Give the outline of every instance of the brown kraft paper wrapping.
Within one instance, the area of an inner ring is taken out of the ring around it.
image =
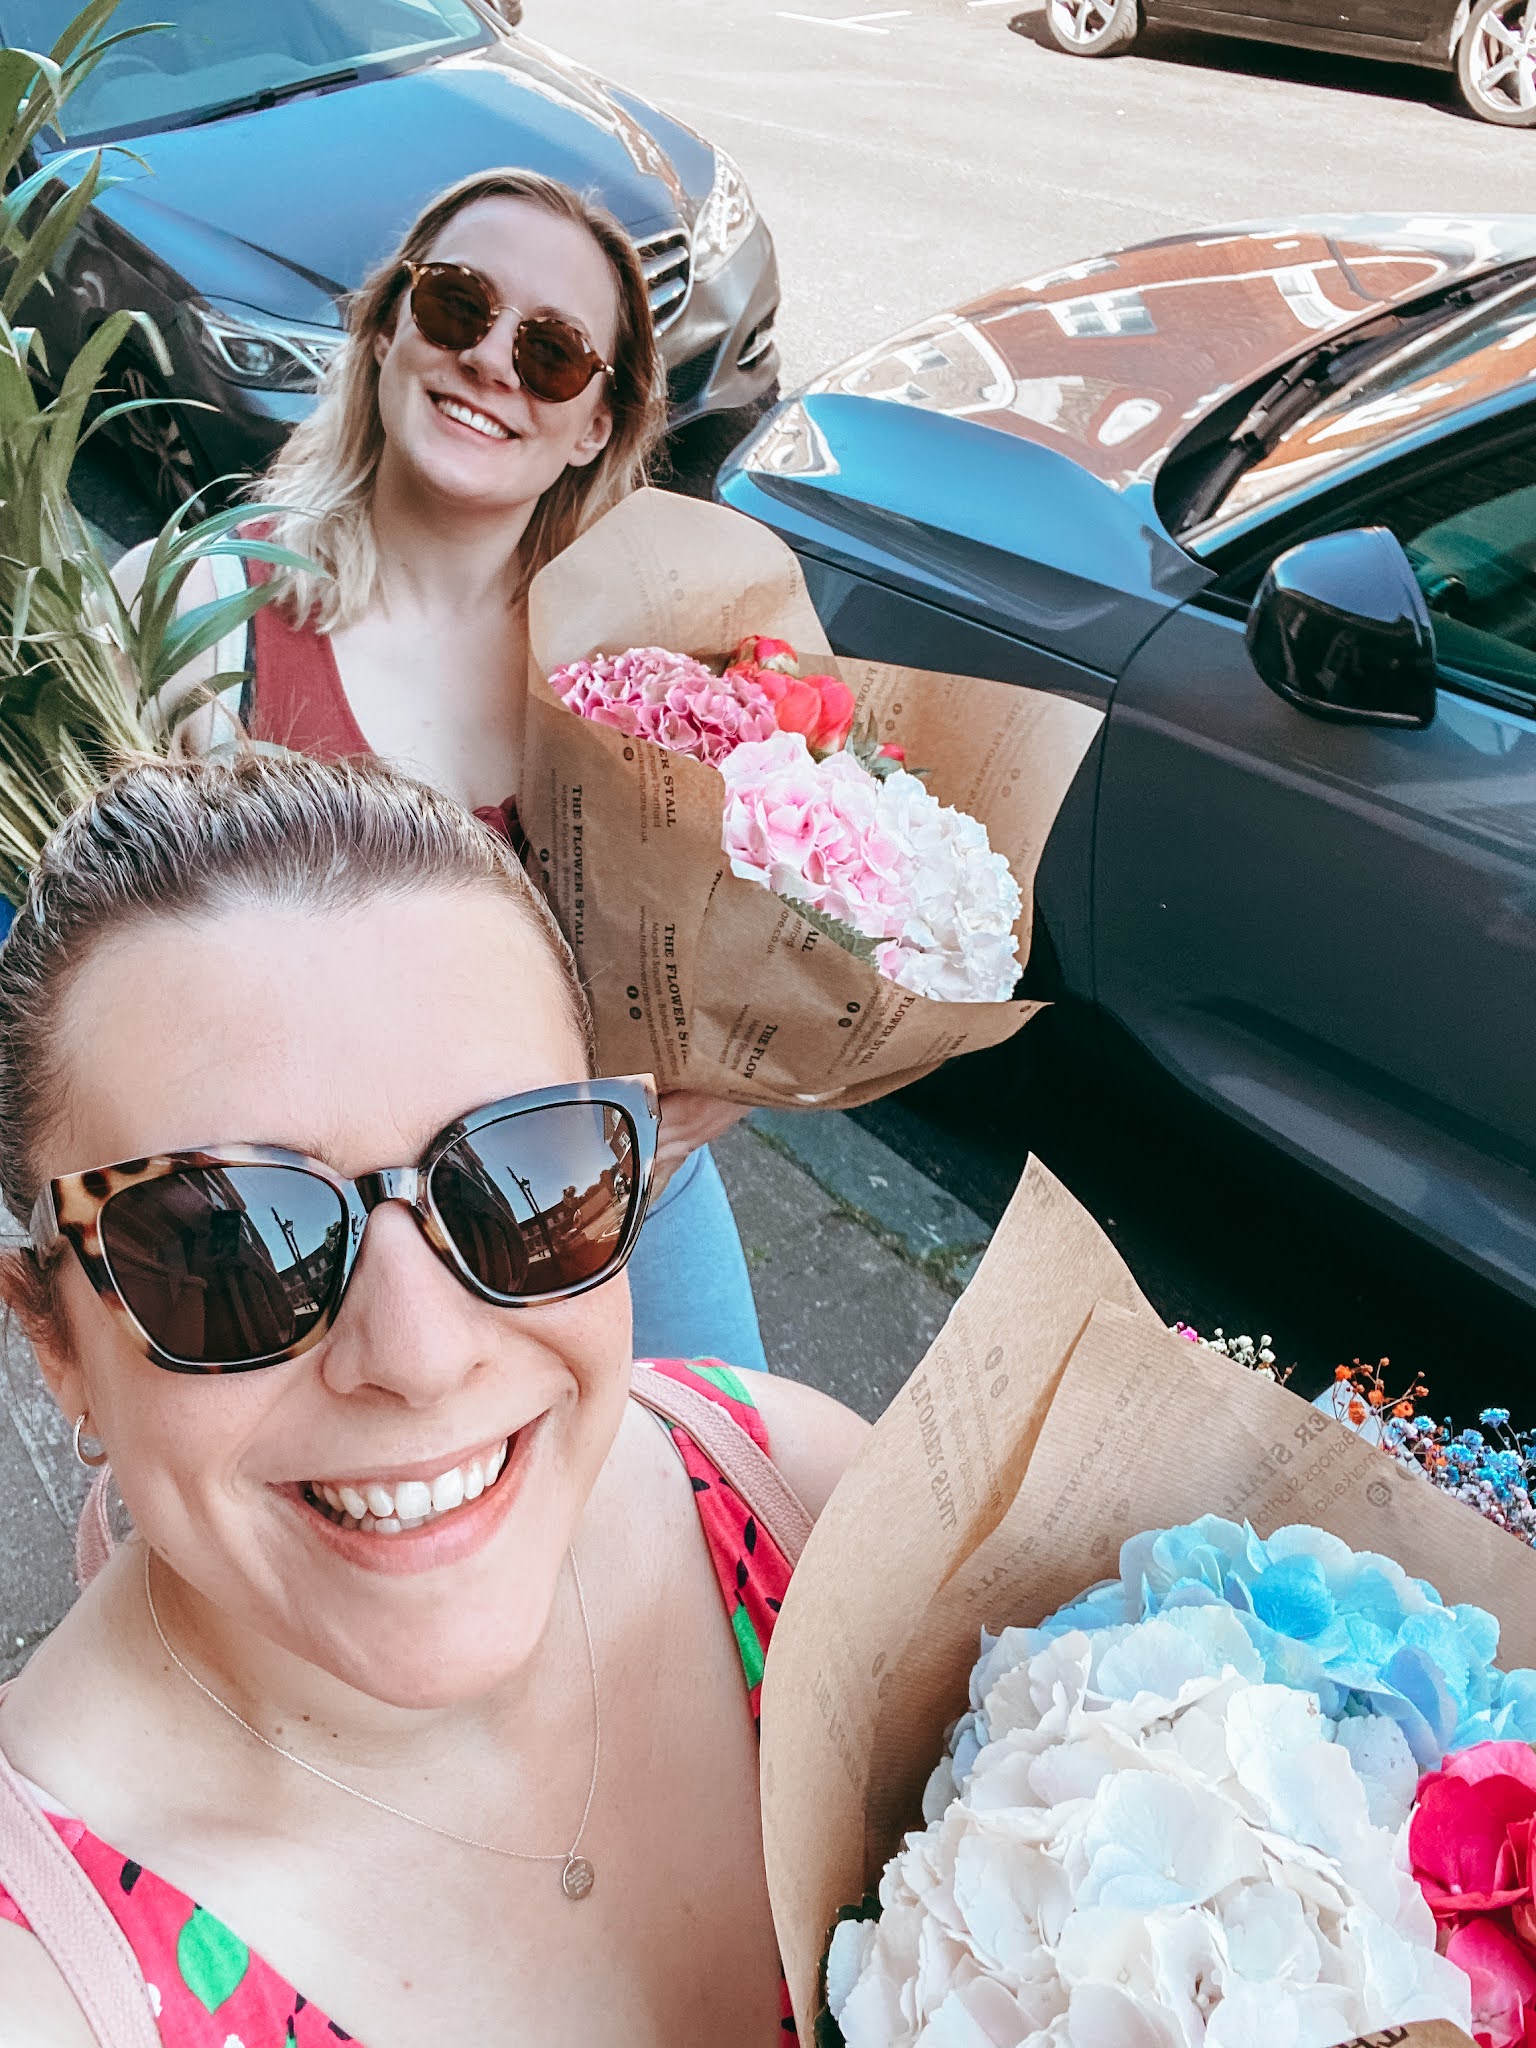
[[[720,847],[724,787],[716,770],[576,717],[548,689],[547,675],[573,660],[653,644],[718,663],[750,632],[780,637],[843,678],[883,738],[899,738],[939,799],[982,820],[1025,898],[1018,929],[1021,962],[1027,958],[1034,873],[1056,815],[1101,722],[1100,712],[1070,699],[988,681],[831,658],[793,553],[764,526],[726,509],[647,489],[625,499],[537,576],[529,594],[530,670],[522,816],[536,862],[587,983],[597,1023],[600,1071],[653,1071],[663,1090],[684,1086],[752,1105],[849,1107],[883,1094],[962,1052],[1005,1040],[1040,1006],[1035,1002],[945,1003],[910,994],[815,930],[770,892],[732,875]]]
[[[973,1280],[922,1362],[872,1432],[816,1523],[776,1626],[762,1692],[763,1837],[776,1926],[802,2038],[811,2039],[821,1961],[836,1913],[871,1889],[907,1827],[921,1824],[921,1790],[966,1699],[982,1626],[1031,1625],[1115,1570],[1121,1543],[1143,1531],[1217,1512],[1268,1533],[1289,1522],[1311,1522],[1433,1581],[1448,1601],[1476,1601],[1501,1621],[1501,1664],[1536,1664],[1536,1554],[1287,1390],[1166,1331],[1099,1227],[1045,1169],[1032,1160]],[[1366,2042],[1461,2048],[1467,2037],[1440,2023],[1389,2029]]]

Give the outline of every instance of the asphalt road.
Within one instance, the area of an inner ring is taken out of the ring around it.
[[[1492,207],[1536,208],[1536,134],[1489,129],[1460,114],[1447,75],[1153,30],[1131,54],[1096,63],[1065,57],[1047,43],[1039,14],[1001,0],[815,0],[784,7],[771,0],[527,0],[525,29],[695,125],[737,157],[776,236],[785,291],[780,333],[786,389],[914,319],[1002,283],[1129,242],[1205,225],[1299,211],[1415,210],[1436,218]],[[1429,1372],[1440,1408],[1521,1395],[1533,1350],[1531,1325],[1424,1259],[1383,1242],[1352,1211],[1324,1202],[1186,1115],[1104,1083],[1060,1029],[1002,1112],[991,1076],[966,1074],[860,1113],[860,1120],[983,1216],[996,1216],[1032,1147],[1092,1206],[1168,1319],[1272,1333],[1309,1388],[1341,1357],[1390,1354],[1400,1370]],[[86,509],[125,542],[152,530],[109,462],[81,477]],[[705,432],[679,450],[685,487],[705,489],[720,439]]]

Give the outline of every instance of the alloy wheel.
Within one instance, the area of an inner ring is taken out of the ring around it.
[[[1464,96],[1474,114],[1500,125],[1522,126],[1536,125],[1536,0],[1491,0],[1491,4],[1473,11],[1459,56],[1458,75]]]
[[[1102,36],[1111,24],[1115,13],[1114,0],[1050,0],[1050,13],[1060,39],[1080,47],[1089,47]]]
[[[1120,52],[1134,43],[1141,25],[1139,0],[1047,0],[1044,20],[1047,32],[1056,46],[1069,54],[1100,58]]]
[[[152,374],[132,364],[124,369],[120,378],[124,399],[157,401],[126,415],[122,422],[130,460],[147,495],[159,510],[170,513],[195,495],[199,487],[196,457],[176,415],[175,404]]]

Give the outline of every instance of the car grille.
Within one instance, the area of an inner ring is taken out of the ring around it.
[[[680,228],[642,239],[637,246],[649,292],[650,303],[657,334],[664,334],[679,318],[687,302],[691,287],[691,248],[687,234]]]
[[[715,350],[706,348],[702,353],[672,368],[667,377],[669,408],[674,411],[680,410],[700,395],[707,385],[715,367]]]

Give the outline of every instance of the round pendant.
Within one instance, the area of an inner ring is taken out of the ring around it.
[[[584,1857],[572,1854],[565,1864],[562,1877],[562,1888],[566,1896],[573,1901],[579,1901],[589,1895],[595,1883],[595,1873],[592,1863]]]

